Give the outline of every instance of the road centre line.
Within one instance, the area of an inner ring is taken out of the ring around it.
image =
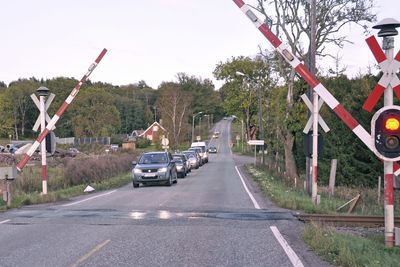
[[[108,239],[96,246],[90,251],[81,257],[77,262],[72,265],[71,266],[71,267],[75,267],[77,266],[86,260],[93,255],[93,254],[101,249],[111,241],[111,240]]]
[[[67,204],[61,205],[64,207],[72,206],[78,204],[83,203],[81,202],[86,202],[86,201],[94,199],[100,197],[108,195],[113,193],[117,191],[118,190],[115,190],[102,194],[87,198],[82,200]]]
[[[8,220],[0,221],[0,224],[2,224],[6,223],[10,221],[10,219],[6,219]]]
[[[282,247],[287,255],[289,259],[294,267],[304,267],[304,266],[301,261],[298,257],[297,255],[290,246],[281,234],[276,226],[270,226],[270,228],[273,233],[275,237]]]
[[[240,178],[245,189],[251,200],[253,204],[256,209],[260,209],[260,207],[256,200],[249,190],[245,183],[243,178],[239,171],[237,166],[235,166],[235,168]]]

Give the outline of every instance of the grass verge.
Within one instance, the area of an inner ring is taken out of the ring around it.
[[[369,233],[359,236],[342,233],[333,228],[316,224],[307,224],[301,238],[320,256],[335,266],[399,266],[400,258],[400,248],[386,248],[383,234],[373,234]],[[277,179],[263,171],[253,166],[246,166],[247,171],[257,183],[264,194],[265,194],[280,207],[311,213],[330,214],[337,213],[335,209],[344,203],[349,199],[343,199],[344,192],[336,197],[329,198],[325,192],[321,199],[321,205],[315,206],[311,201],[310,196],[301,189],[298,189],[287,186],[281,179]],[[372,205],[365,205],[364,212],[374,214],[377,212],[379,203]],[[328,190],[320,190],[323,192]]]
[[[13,196],[11,206],[8,208],[16,208],[27,205],[46,203],[69,199],[69,198],[77,196],[84,194],[83,191],[87,185],[76,185],[68,188],[51,191],[49,191],[47,195],[43,195],[39,192],[35,192],[27,193],[19,192]],[[105,180],[99,182],[91,183],[89,184],[98,191],[106,190],[120,187],[127,184],[131,181],[131,177],[130,173],[118,176]],[[0,200],[0,211],[8,210],[7,209],[6,203],[2,200]]]
[[[316,225],[310,224],[306,226],[302,236],[303,240],[319,255],[331,263],[337,266],[351,267],[366,266],[370,267],[393,266],[399,266],[400,258],[400,248],[386,248],[384,244],[384,237],[381,235],[376,235],[364,237],[360,237],[337,233],[334,228],[323,227]]]

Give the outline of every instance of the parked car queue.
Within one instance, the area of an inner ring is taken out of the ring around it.
[[[133,166],[132,173],[132,182],[134,188],[138,188],[141,183],[143,186],[157,184],[163,184],[169,186],[178,182],[178,178],[184,178],[193,170],[199,168],[208,162],[208,150],[204,142],[195,142],[187,151],[176,152],[172,154],[169,152],[160,151],[154,152],[147,152],[142,154],[137,161],[132,162]]]

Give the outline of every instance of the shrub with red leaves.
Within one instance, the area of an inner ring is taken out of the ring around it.
[[[64,174],[67,185],[72,186],[70,185],[87,184],[93,182],[99,182],[124,173],[128,172],[132,167],[131,163],[134,157],[133,155],[120,155],[116,156],[112,155],[107,155],[96,158],[78,159],[71,160],[66,163]]]

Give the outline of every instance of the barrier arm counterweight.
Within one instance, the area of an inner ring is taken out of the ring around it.
[[[23,157],[18,163],[16,167],[18,171],[22,171],[22,170],[28,161],[39,146],[42,141],[51,130],[63,114],[79,92],[82,85],[88,78],[100,62],[106,53],[108,49],[103,49],[102,51],[96,59],[90,66],[87,71],[78,83],[73,89],[70,94],[47,125],[45,129],[40,133],[38,137],[30,148]]]
[[[372,152],[372,140],[371,136],[343,106],[339,102],[316,78],[299,60],[291,51],[270,29],[267,25],[260,20],[243,0],[232,0],[253,23],[256,27],[292,67],[328,105],[335,113],[352,131]],[[397,163],[394,163],[394,171],[398,170],[400,167]]]

